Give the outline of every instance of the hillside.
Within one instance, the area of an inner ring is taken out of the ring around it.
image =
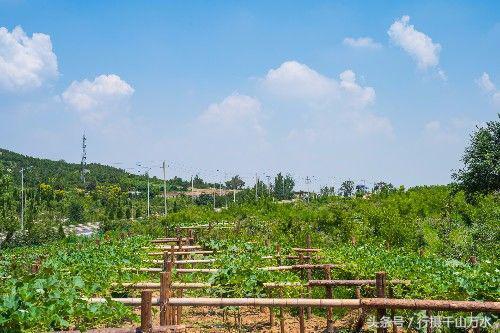
[[[66,189],[70,188],[81,187],[82,183],[80,177],[81,164],[69,163],[63,160],[56,161],[47,159],[37,158],[20,154],[15,152],[0,148],[0,162],[6,167],[16,171],[22,168],[30,168],[25,177],[25,183],[28,187],[42,183],[47,183],[52,185],[57,188],[62,188]],[[127,190],[134,188],[141,188],[145,187],[146,181],[146,177],[129,173],[124,170],[110,166],[94,163],[87,164],[88,173],[86,173],[87,187],[93,187],[97,184],[118,184],[122,189]],[[16,183],[20,182],[21,176],[19,172],[13,172],[12,174]],[[152,183],[160,183],[159,179],[153,178]]]

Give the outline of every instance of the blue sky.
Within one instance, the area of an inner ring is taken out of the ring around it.
[[[170,173],[188,177],[195,172],[212,181],[237,172],[251,182],[257,172],[261,177],[281,171],[292,173],[303,188],[305,176],[313,177],[313,187],[336,184],[345,179],[370,183],[380,180],[407,185],[445,183],[450,181],[451,170],[460,167],[460,156],[474,126],[496,118],[500,108],[500,3],[492,1],[406,1],[390,2],[320,1],[192,2],[136,1],[30,1],[0,0],[0,146],[26,154],[78,162],[80,158],[80,140],[84,130],[88,137],[88,160],[132,169],[138,161],[154,166],[152,173],[160,175],[159,162],[167,159]]]

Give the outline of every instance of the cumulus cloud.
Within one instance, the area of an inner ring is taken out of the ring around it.
[[[67,89],[63,92],[62,97],[63,102],[69,107],[79,112],[84,120],[92,122],[97,122],[101,120],[108,114],[117,111],[122,108],[126,108],[129,97],[134,93],[134,89],[117,75],[113,74],[103,75],[97,76],[92,82],[86,79],[82,81],[73,81]]]
[[[356,76],[354,72],[350,70],[346,70],[339,75],[340,81],[325,76],[310,68],[306,65],[295,61],[288,61],[281,64],[277,69],[271,69],[262,80],[262,85],[265,89],[281,98],[294,99],[301,99],[313,103],[323,103],[327,102],[332,103],[343,104],[347,103],[351,106],[356,106],[362,108],[374,103],[375,99],[375,90],[371,87],[362,87],[356,81]]]
[[[483,91],[491,97],[493,105],[497,107],[500,107],[500,92],[496,87],[494,83],[491,80],[488,73],[484,72],[481,77],[476,80],[476,82]]]
[[[4,27],[0,27],[0,88],[9,91],[21,89],[30,89],[39,87],[46,81],[58,76],[58,71],[57,58],[53,51],[50,36],[42,33],[34,33],[30,38],[20,26],[14,28],[11,33]]]
[[[199,117],[199,121],[206,124],[216,124],[219,126],[224,126],[230,128],[234,126],[239,126],[243,125],[252,127],[260,132],[261,128],[259,123],[259,119],[261,112],[261,105],[258,100],[249,96],[234,93],[219,103],[212,103]]]
[[[356,38],[348,37],[343,40],[343,44],[355,48],[379,49],[383,47],[380,43],[374,41],[372,38],[368,37],[364,37]]]
[[[317,72],[306,65],[295,61],[287,61],[275,69],[271,69],[261,81],[262,87],[279,101],[293,101],[295,106],[296,102],[303,102],[304,106],[300,105],[301,115],[308,114],[321,124],[330,123],[328,127],[315,132],[315,136],[305,135],[309,138],[316,138],[324,132],[332,131],[334,126],[337,130],[348,128],[355,133],[365,136],[377,133],[392,136],[392,126],[389,119],[378,116],[366,109],[375,103],[376,95],[375,91],[372,87],[364,86],[358,83],[356,74],[351,70],[346,70],[340,73],[337,79],[328,77]],[[289,138],[296,138],[298,133],[305,134],[296,129]]]
[[[439,56],[441,49],[441,45],[438,43],[434,43],[429,36],[415,29],[414,26],[409,24],[410,18],[409,16],[405,15],[393,23],[387,32],[392,42],[393,42],[404,50],[416,61],[419,68],[424,69],[439,66]],[[438,69],[440,77],[445,77],[444,71]]]

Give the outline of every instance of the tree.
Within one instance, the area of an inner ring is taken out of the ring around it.
[[[351,180],[347,180],[342,183],[339,189],[339,195],[341,195],[345,197],[349,197],[353,195],[354,189],[354,182]]]
[[[293,198],[293,192],[295,183],[293,178],[289,175],[286,175],[285,179],[284,180],[284,198],[289,200]]]
[[[358,184],[357,186],[356,184],[356,196],[359,196],[357,197],[363,196],[368,193],[368,189],[366,185],[362,184]]]
[[[464,167],[452,175],[453,179],[457,182],[460,189],[462,189],[469,195],[476,193],[488,193],[500,191],[500,114],[498,114],[499,120],[487,122],[484,127],[477,127],[476,132],[471,135],[470,144],[465,150],[462,160]]]
[[[193,178],[193,186],[196,188],[205,188],[206,186],[202,178],[197,175]]]
[[[226,182],[225,184],[228,189],[239,190],[243,188],[245,184],[245,183],[241,178],[239,175],[236,175],[232,177],[231,180],[227,181]]]
[[[11,239],[15,231],[19,228],[17,214],[18,199],[16,190],[13,185],[13,178],[11,174],[11,171],[3,167],[2,163],[0,163],[0,232],[6,233],[6,243]]]
[[[84,208],[82,204],[80,202],[76,201],[72,201],[69,206],[68,209],[68,217],[71,222],[76,222],[80,223],[84,222]]]
[[[332,185],[332,187],[324,186],[324,187],[320,189],[320,194],[323,198],[324,197],[336,194],[335,193],[335,189]]]

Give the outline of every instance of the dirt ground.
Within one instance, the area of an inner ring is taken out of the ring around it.
[[[210,307],[187,307],[183,308],[181,324],[186,325],[187,328],[186,333],[234,333],[239,332],[274,333],[280,333],[280,323],[278,313],[274,314],[274,324],[270,326],[270,315],[268,307],[261,310],[260,308],[240,307],[240,313],[241,323],[238,323],[237,310],[227,311],[225,317],[222,309]],[[326,323],[326,318],[313,315],[310,318],[305,320],[306,333],[319,333],[325,331]],[[285,310],[284,316],[285,328],[285,332],[290,333],[299,332],[299,321],[297,316],[293,316]],[[357,318],[357,313],[353,312],[342,319],[334,323],[334,327],[339,328],[349,327],[352,322]],[[153,325],[159,325],[159,315],[157,310],[153,315]]]

